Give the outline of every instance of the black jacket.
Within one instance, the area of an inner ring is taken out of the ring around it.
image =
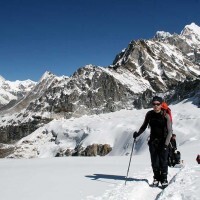
[[[164,113],[162,111],[158,113],[157,113],[153,110],[149,111],[148,111],[145,117],[145,119],[143,123],[138,132],[138,135],[142,134],[146,129],[149,124],[150,128],[150,141],[152,141],[155,139],[164,140],[164,144],[167,145],[169,145],[172,133],[172,124],[170,118],[170,117],[166,112],[165,116]]]

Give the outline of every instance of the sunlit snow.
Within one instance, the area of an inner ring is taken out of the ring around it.
[[[178,149],[181,153],[185,168],[169,168],[169,186],[164,190],[148,187],[152,180],[152,173],[147,143],[147,139],[149,132],[149,128],[138,140],[134,152],[126,186],[125,185],[125,178],[127,171],[130,153],[133,142],[132,134],[134,130],[138,130],[144,118],[145,114],[148,110],[124,110],[112,113],[90,116],[86,116],[76,119],[75,118],[67,120],[63,119],[53,121],[21,140],[18,144],[19,149],[24,157],[47,157],[44,159],[4,159],[0,161],[1,191],[1,199],[6,200],[42,200],[65,199],[79,200],[82,199],[89,200],[93,199],[98,200],[128,200],[153,199],[162,200],[167,199],[178,200],[193,199],[198,200],[200,192],[200,167],[195,160],[198,153],[200,153],[200,113],[199,109],[188,101],[184,101],[178,104],[170,106],[173,114],[173,129],[177,136]],[[82,142],[83,147],[93,143],[108,143],[112,145],[113,150],[108,156],[102,157],[74,157],[52,158],[60,148],[69,147],[75,148],[76,142],[73,138],[81,137],[84,131],[88,135]],[[41,130],[54,130],[58,135],[58,143],[50,142],[51,134],[43,134]],[[21,144],[25,140],[30,142],[30,144]],[[69,133],[67,138],[64,133]]]

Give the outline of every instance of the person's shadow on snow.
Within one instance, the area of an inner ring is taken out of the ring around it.
[[[84,177],[91,178],[91,180],[103,181],[102,180],[102,179],[113,180],[129,181],[144,182],[148,183],[149,184],[148,180],[146,179],[129,178],[126,179],[126,176],[115,175],[103,174],[95,174],[91,175],[88,175]]]

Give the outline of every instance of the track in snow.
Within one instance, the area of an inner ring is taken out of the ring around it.
[[[163,190],[161,188],[157,187],[153,188],[149,186],[151,184],[153,175],[152,170],[149,168],[144,171],[138,174],[132,174],[128,179],[126,185],[125,184],[125,177],[123,176],[116,177],[116,179],[121,180],[121,183],[117,184],[115,188],[111,190],[107,190],[103,195],[99,197],[89,196],[85,199],[90,200],[147,200],[145,199],[152,200],[161,200],[163,196],[172,182],[174,182],[177,175],[177,174],[181,172],[182,168],[169,168],[169,173],[168,178],[169,182],[169,186]],[[104,176],[96,175],[98,181],[104,181],[105,179],[109,179],[109,176]],[[110,177],[112,176],[111,174]]]

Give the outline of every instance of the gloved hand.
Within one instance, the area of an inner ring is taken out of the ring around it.
[[[137,131],[136,130],[133,134],[133,138],[136,139],[139,135]]]
[[[165,152],[168,148],[168,145],[165,144],[164,147]]]

